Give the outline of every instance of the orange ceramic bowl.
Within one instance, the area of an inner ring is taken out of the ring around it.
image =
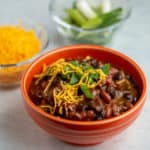
[[[81,145],[90,145],[99,143],[103,142],[112,137],[118,134],[124,130],[131,125],[138,116],[141,111],[144,104],[146,98],[147,84],[145,76],[143,72],[139,66],[131,59],[125,55],[119,52],[106,48],[97,46],[89,45],[73,45],[75,46],[70,46],[56,49],[56,50],[48,52],[37,59],[31,64],[25,73],[22,80],[22,91],[24,99],[26,109],[32,119],[42,128],[50,134],[58,138],[59,139],[69,143]],[[31,100],[28,93],[29,86],[34,75],[40,72],[44,63],[49,64],[54,62],[60,58],[76,58],[79,56],[84,57],[88,55],[91,56],[99,60],[104,61],[109,61],[110,63],[120,67],[126,72],[133,76],[138,86],[140,93],[140,97],[138,101],[133,108],[121,115],[113,118],[96,121],[73,121],[60,118],[46,113],[35,105]]]

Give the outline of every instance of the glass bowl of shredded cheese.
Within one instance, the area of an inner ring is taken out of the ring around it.
[[[41,25],[33,22],[28,19],[10,19],[8,20],[1,20],[0,23],[0,87],[12,87],[18,85],[19,85],[22,75],[29,64],[38,56],[42,54],[48,43],[48,37],[45,28]]]

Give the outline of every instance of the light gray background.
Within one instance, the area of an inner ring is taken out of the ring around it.
[[[0,89],[0,150],[73,150],[77,149],[82,150],[82,149],[93,150],[150,150],[150,96],[148,93],[147,101],[142,113],[135,123],[124,132],[118,136],[113,139],[101,144],[87,148],[83,147],[77,147],[66,144],[50,136],[37,126],[28,116],[24,109],[21,93],[20,89],[6,90]],[[134,59],[138,62],[145,72],[149,82],[150,80],[150,0],[133,0],[133,10],[132,15],[130,18],[125,24],[122,30],[118,34],[115,39],[114,45],[112,47],[128,55]],[[49,34],[50,40],[50,44],[48,49],[53,49],[51,48],[57,47],[63,44],[56,32],[54,27],[50,19],[48,11],[48,0],[0,0],[0,19],[2,18],[16,16],[20,17],[23,16],[27,16],[34,20],[43,24],[47,29]]]

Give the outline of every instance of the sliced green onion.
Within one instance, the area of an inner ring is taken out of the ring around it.
[[[103,14],[102,10],[102,6],[101,5],[99,6],[94,8],[95,13],[96,11],[97,16],[99,16]]]
[[[66,9],[66,13],[67,12],[71,19],[72,20],[79,26],[81,26],[86,22],[86,18],[81,14],[79,10],[75,9]]]
[[[100,27],[106,27],[116,23],[120,21],[121,20],[122,8],[118,8],[114,10],[113,10],[110,12],[106,13],[102,15],[101,16],[101,17],[103,21]]]
[[[72,73],[70,81],[71,86],[72,85],[76,84],[79,80],[75,73]]]
[[[105,14],[101,15],[102,19],[107,20],[105,21],[109,21],[110,18],[113,18],[120,17],[120,16],[122,13],[123,9],[121,8],[117,8],[107,13],[103,13]]]
[[[105,65],[101,67],[101,69],[107,76],[109,74],[110,66],[110,64],[105,64]]]
[[[87,86],[83,84],[84,85],[80,85],[80,88],[83,93],[88,99],[92,99],[93,97],[93,96],[91,92]]]
[[[102,28],[103,26],[103,28],[117,23],[121,21],[121,19],[117,18],[113,18],[115,19],[110,19],[110,20],[101,25]]]
[[[99,76],[99,73],[92,73],[94,74],[90,74],[89,77],[93,80],[98,80]]]
[[[94,11],[93,9],[92,11],[92,9],[88,3],[87,0],[78,0],[77,4],[76,5],[76,6],[81,13],[88,19],[91,19],[97,17],[97,15]]]
[[[97,18],[90,19],[82,25],[82,28],[85,29],[94,29],[98,27],[102,24],[102,19],[99,17],[95,17]]]

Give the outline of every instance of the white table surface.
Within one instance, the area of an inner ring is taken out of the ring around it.
[[[73,150],[77,149],[82,150],[82,149],[93,150],[150,150],[150,96],[148,93],[147,101],[142,112],[140,116],[131,127],[121,134],[113,139],[106,142],[105,143],[90,147],[77,147],[66,144],[54,138],[41,129],[30,119],[25,111],[22,98],[20,89],[6,90],[0,89],[0,150]],[[138,62],[145,72],[147,76],[149,83],[150,81],[150,0],[134,0],[134,5],[132,15],[123,28],[116,37],[114,44],[112,48],[119,50],[128,55]],[[48,48],[49,49],[63,45],[63,44],[56,32],[49,17],[48,10],[48,0],[0,0],[0,17],[11,17],[15,15],[19,17],[23,16],[27,16],[39,22],[43,23],[48,30],[50,38],[50,44]]]

